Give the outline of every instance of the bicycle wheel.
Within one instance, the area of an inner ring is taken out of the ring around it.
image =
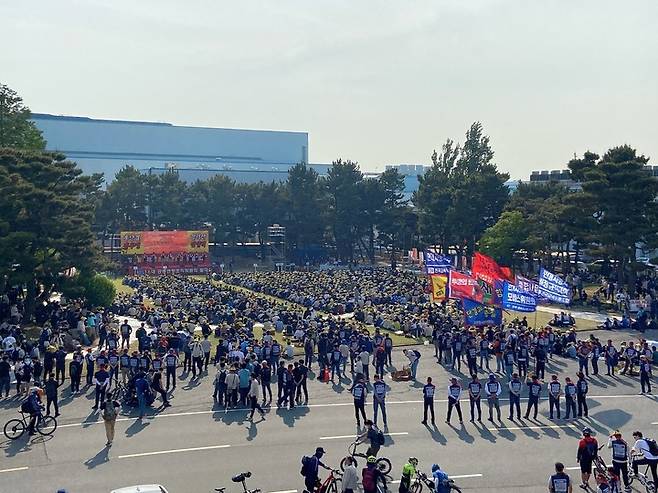
[[[35,427],[37,432],[42,435],[47,436],[52,435],[57,427],[57,422],[55,418],[51,416],[43,416],[37,423]]]
[[[392,468],[390,460],[387,458],[382,458],[384,457],[377,459],[377,468],[384,474],[388,474]]]
[[[423,488],[423,487],[422,483],[418,482],[417,482],[413,484],[412,485],[410,489],[411,493],[421,493]]]
[[[8,439],[13,440],[20,438],[24,433],[26,429],[26,425],[22,420],[16,419],[12,419],[5,424],[4,429],[4,434]]]
[[[656,490],[653,481],[647,480],[645,484],[645,488],[647,493],[656,493]]]
[[[454,491],[458,493],[461,493],[461,489],[457,486],[453,484],[451,484],[450,487],[450,491]]]

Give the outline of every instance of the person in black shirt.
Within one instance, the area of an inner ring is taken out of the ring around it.
[[[435,387],[432,383],[432,378],[427,376],[427,382],[423,389],[424,415],[424,419],[420,422],[425,425],[427,424],[427,420],[428,410],[430,411],[431,417],[431,421],[432,425],[435,425],[434,403]]]
[[[100,365],[100,369],[96,372],[94,376],[95,392],[95,404],[91,409],[97,410],[100,403],[104,402],[106,389],[109,387],[109,374],[106,370],[106,366],[104,365]]]
[[[303,391],[304,397],[304,403],[308,403],[307,377],[308,373],[308,369],[305,365],[303,359],[300,359],[294,376],[296,384],[296,394],[297,401],[301,403],[301,395]],[[270,398],[271,400],[271,393]]]
[[[8,356],[4,355],[2,358],[2,361],[0,361],[0,398],[4,390],[5,399],[9,397],[10,385],[11,385],[10,378],[10,371],[11,367]]]
[[[48,377],[48,379],[45,383],[46,405],[46,415],[50,415],[51,404],[54,405],[55,417],[57,417],[61,414],[59,413],[58,400],[58,392],[59,382],[55,380],[55,376],[52,372]]]

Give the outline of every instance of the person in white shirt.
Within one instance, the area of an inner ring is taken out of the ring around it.
[[[631,453],[633,458],[632,465],[634,475],[637,476],[639,464],[640,465],[648,464],[653,477],[654,484],[658,484],[658,477],[657,473],[658,461],[658,455],[651,453],[650,446],[647,440],[640,431],[633,432],[633,437],[636,441],[632,448]]]
[[[343,473],[341,485],[342,489],[342,493],[354,493],[358,492],[359,476],[357,469],[356,469],[354,460],[351,456],[347,456],[344,460],[345,467]]]
[[[252,373],[249,390],[247,394],[250,402],[251,411],[250,413],[249,420],[253,420],[253,418],[256,408],[259,411],[263,420],[265,419],[265,414],[259,403],[260,398],[261,388],[259,379],[255,373]]]

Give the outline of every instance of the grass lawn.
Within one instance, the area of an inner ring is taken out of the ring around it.
[[[115,287],[118,296],[119,295],[129,295],[133,293],[134,289],[122,283],[123,279],[121,278],[110,278],[111,281]]]
[[[504,319],[511,320],[518,317],[520,320],[526,315],[530,327],[543,327],[547,325],[549,321],[553,319],[553,314],[548,312],[538,311],[534,313],[526,313],[513,311],[504,311],[503,314]],[[576,321],[576,331],[588,331],[597,330],[598,322],[574,317]],[[535,314],[536,316],[536,325],[535,322]]]

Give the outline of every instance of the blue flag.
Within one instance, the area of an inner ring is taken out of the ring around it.
[[[504,280],[502,303],[503,308],[523,312],[532,312],[536,311],[537,300],[535,296],[532,294],[522,290],[516,286]]]
[[[558,276],[543,268],[541,268],[539,278],[539,293],[542,297],[555,302],[566,305],[570,304],[571,298],[571,289],[568,283]]]
[[[425,265],[427,274],[447,274],[449,271],[452,265],[451,257],[442,255],[435,252],[429,251],[424,252]]]

